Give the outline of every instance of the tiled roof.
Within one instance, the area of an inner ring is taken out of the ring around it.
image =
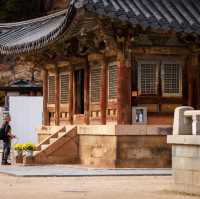
[[[0,24],[0,54],[10,54],[28,52],[34,49],[38,49],[43,47],[47,44],[55,39],[66,30],[73,12],[73,10],[83,7],[92,12],[98,15],[109,17],[111,18],[129,22],[134,26],[138,24],[145,28],[147,27],[160,28],[165,30],[172,29],[178,32],[194,32],[198,34],[200,33],[200,0],[70,0],[70,2],[67,10],[45,17],[18,23]]]
[[[60,12],[43,17],[31,20],[16,23],[12,23],[0,24],[0,53],[3,54],[17,54],[25,52],[28,52],[34,49],[35,50],[43,47],[48,43],[56,39],[64,30],[67,25],[71,8],[67,9],[69,10],[64,10]]]
[[[79,7],[84,5],[87,9],[92,11],[100,15],[108,16],[112,18],[117,18],[121,20],[130,22],[134,25],[140,24],[144,27],[148,27],[168,29],[175,29],[176,31],[195,32],[200,33],[200,0],[79,0],[76,6]]]

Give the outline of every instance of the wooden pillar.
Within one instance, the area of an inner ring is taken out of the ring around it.
[[[190,63],[188,67],[188,104],[189,106],[193,106],[195,88],[194,89],[194,85],[195,87],[194,82],[196,74],[194,73],[196,73],[196,69],[198,64],[198,55],[196,54],[192,54],[191,56]]]
[[[55,125],[59,125],[60,121],[60,84],[59,71],[60,70],[56,69],[56,91],[55,96],[56,94],[55,100],[56,98],[55,105]]]
[[[117,90],[117,109],[118,107],[117,122],[119,124],[131,124],[131,65],[128,60],[126,60],[122,52],[118,52],[117,61],[118,59],[118,71]]]
[[[74,96],[73,98],[74,95],[73,92],[74,94],[74,90],[73,81],[74,83],[73,77],[74,79],[73,75],[74,71],[73,70],[73,66],[71,66],[70,69],[70,76],[69,91],[69,120],[70,124],[73,124],[73,115],[74,113],[73,108],[73,104],[74,98],[73,100]]]
[[[84,110],[85,124],[89,124],[89,90],[90,74],[90,67],[88,59],[88,57],[86,57],[86,63],[84,73]]]
[[[100,101],[101,117],[101,124],[105,125],[106,123],[106,117],[107,101],[107,70],[108,66],[106,60],[106,58],[104,57],[102,57],[103,63],[102,61],[101,72],[101,81],[100,90],[101,88],[100,93]]]
[[[45,69],[44,68],[42,72],[43,72],[42,76],[43,74],[43,125],[49,125],[49,117],[47,105],[48,103],[48,71]]]
[[[197,93],[197,109],[200,110],[200,58],[198,55],[198,60],[197,71],[197,75],[196,79],[197,79],[196,83]]]

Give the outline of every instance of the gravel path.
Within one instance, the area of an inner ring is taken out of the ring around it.
[[[173,187],[173,180],[171,176],[133,176],[97,177],[69,177],[65,178],[61,177],[60,178],[54,177],[42,177],[38,178],[32,177],[28,178],[20,177],[16,177],[0,174],[0,199],[14,199],[12,198],[20,199],[86,199],[195,199],[200,197],[180,194],[171,191]]]

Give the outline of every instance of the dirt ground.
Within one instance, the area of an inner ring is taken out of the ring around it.
[[[137,177],[71,177],[59,177],[43,178],[45,177],[37,178],[31,178],[15,177],[4,175],[0,175],[0,199],[66,199],[195,199],[200,197],[181,194],[170,191],[173,185],[173,181],[172,177],[167,176],[153,177],[143,177],[145,176]]]

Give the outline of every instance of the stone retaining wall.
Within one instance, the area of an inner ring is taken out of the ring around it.
[[[78,131],[79,137],[79,153],[81,164],[94,166],[101,167],[127,167],[134,168],[167,168],[171,167],[171,149],[170,145],[167,145],[166,134],[171,133],[171,129],[170,126],[137,125],[112,125],[106,126],[80,126]]]

